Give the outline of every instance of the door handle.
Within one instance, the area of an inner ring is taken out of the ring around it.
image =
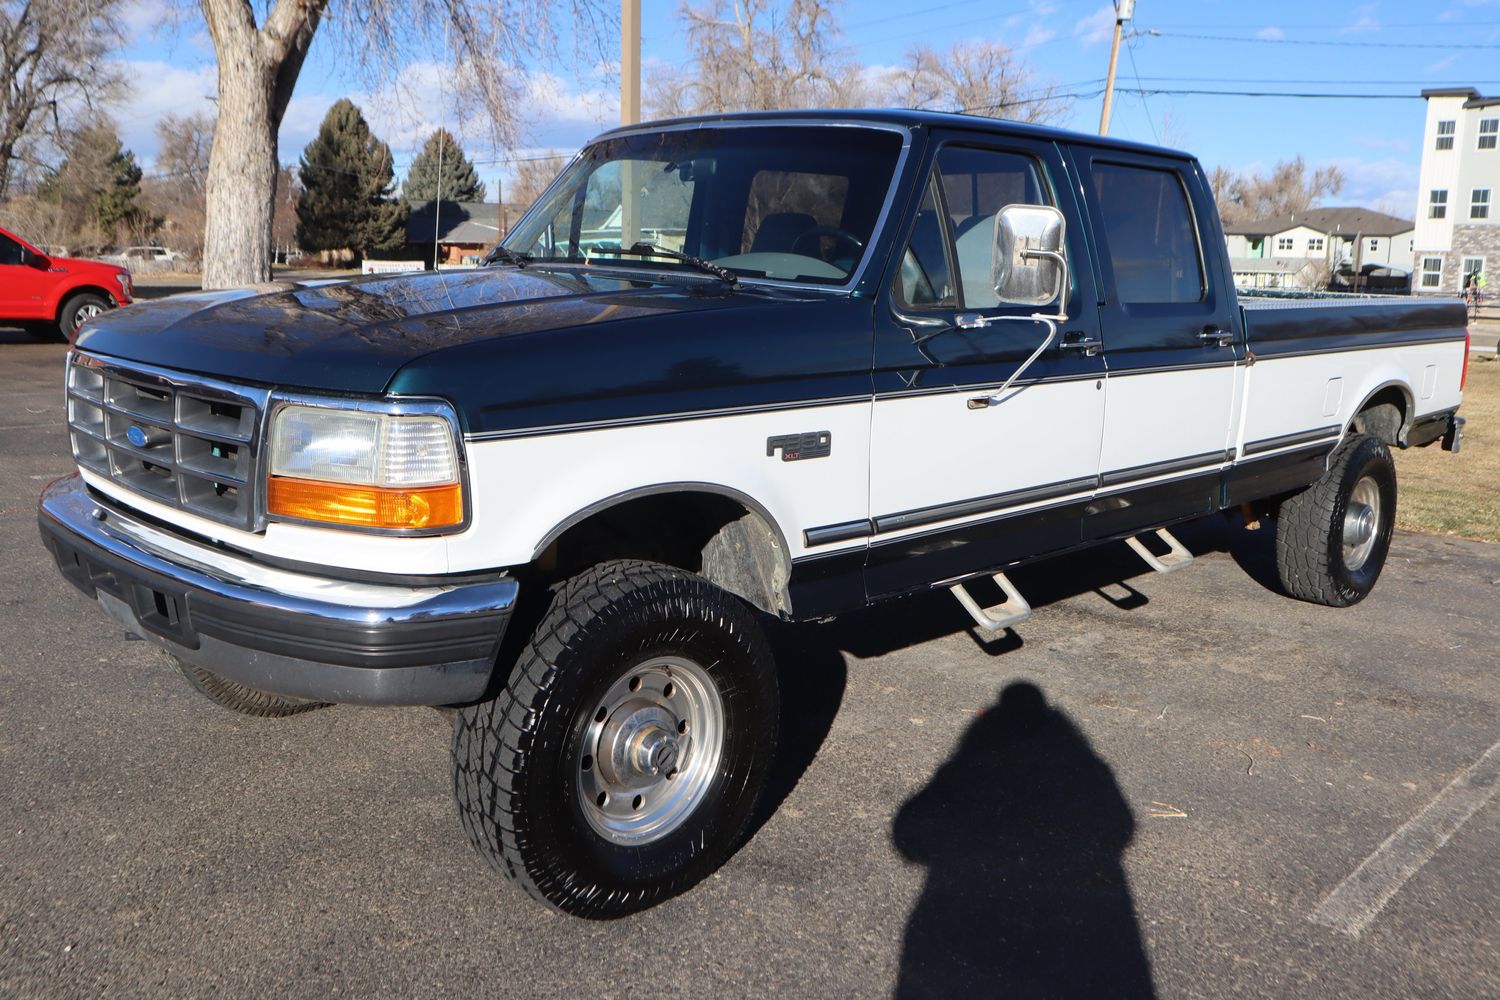
[[[1198,339],[1206,346],[1228,347],[1232,345],[1234,338],[1232,331],[1210,326],[1203,329],[1198,335]]]
[[[1063,335],[1062,340],[1059,345],[1060,349],[1081,351],[1084,356],[1090,357],[1097,356],[1102,346],[1100,339],[1089,337],[1085,332],[1075,331]]]

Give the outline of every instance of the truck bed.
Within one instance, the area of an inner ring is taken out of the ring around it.
[[[1467,313],[1461,300],[1444,298],[1409,298],[1341,293],[1310,293],[1301,295],[1246,294],[1239,299],[1249,349],[1259,357],[1427,343],[1464,339]]]

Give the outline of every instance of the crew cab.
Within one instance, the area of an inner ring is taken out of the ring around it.
[[[40,530],[62,573],[115,619],[170,652],[192,685],[222,706],[261,716],[289,715],[332,702],[457,706],[451,761],[460,822],[481,857],[536,898],[577,916],[613,917],[649,906],[706,878],[738,845],[772,762],[780,708],[766,620],[808,621],[931,589],[951,591],[987,634],[1022,626],[1031,609],[1006,572],[1017,565],[1094,545],[1129,543],[1155,570],[1181,570],[1192,558],[1168,529],[1223,510],[1273,518],[1281,583],[1292,597],[1339,607],[1365,598],[1385,564],[1397,498],[1391,448],[1459,443],[1467,335],[1459,302],[1330,296],[1297,300],[1237,297],[1210,189],[1196,160],[1180,152],[1000,121],[911,111],[736,114],[620,128],[587,145],[480,269],[154,301],[90,323],[66,363],[74,475],[49,485],[40,503]]]
[[[107,263],[50,255],[15,234],[0,227],[0,325],[20,325],[40,339],[72,341],[83,323],[111,308],[131,304],[133,292],[132,276],[126,268]]]

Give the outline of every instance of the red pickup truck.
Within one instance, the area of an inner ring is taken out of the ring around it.
[[[22,326],[40,339],[72,341],[84,322],[111,308],[131,304],[133,292],[132,276],[126,268],[101,262],[50,256],[16,235],[0,227],[0,325]]]

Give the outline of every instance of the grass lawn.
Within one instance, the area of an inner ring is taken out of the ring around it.
[[[1500,542],[1500,362],[1491,355],[1473,355],[1460,414],[1467,419],[1462,449],[1458,456],[1442,451],[1439,444],[1419,449],[1395,450],[1399,484],[1397,524],[1399,528]]]

